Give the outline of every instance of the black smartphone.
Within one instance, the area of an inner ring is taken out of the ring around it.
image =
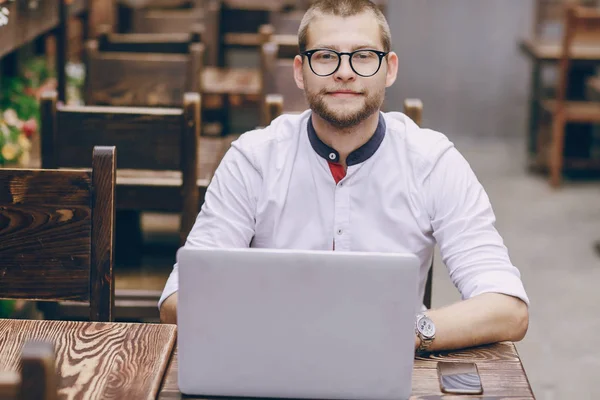
[[[483,390],[478,370],[476,364],[471,362],[449,362],[439,361],[437,367],[438,375],[442,392],[453,394],[482,394]]]

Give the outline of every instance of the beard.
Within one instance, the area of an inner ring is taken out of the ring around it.
[[[347,107],[341,104],[334,109],[325,103],[325,98],[331,90],[323,89],[316,93],[306,90],[306,97],[311,110],[334,127],[340,129],[346,129],[358,125],[379,110],[384,102],[385,88],[372,93],[366,90],[362,93],[363,104],[359,109],[353,110],[357,107]]]

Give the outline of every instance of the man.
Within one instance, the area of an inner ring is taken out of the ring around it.
[[[299,32],[300,54],[294,59],[294,76],[297,86],[304,90],[311,109],[300,115],[283,115],[266,128],[246,133],[235,142],[222,161],[207,191],[205,202],[186,243],[189,247],[249,247],[348,251],[409,252],[419,256],[422,296],[435,242],[439,245],[451,278],[463,296],[463,301],[418,315],[414,349],[431,351],[455,349],[506,340],[520,341],[528,328],[528,300],[517,270],[511,263],[501,237],[494,227],[495,218],[488,197],[467,163],[446,137],[440,133],[420,128],[401,113],[380,113],[386,87],[395,83],[399,57],[392,51],[389,26],[380,11],[369,0],[322,0],[314,3],[304,16]],[[176,265],[159,302],[163,322],[176,323],[177,291],[177,269]]]

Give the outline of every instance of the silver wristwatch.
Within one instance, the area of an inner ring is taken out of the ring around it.
[[[418,353],[426,351],[431,344],[435,338],[436,329],[434,324],[432,320],[425,314],[422,313],[417,315],[415,326],[415,330],[416,334],[420,339],[420,344],[417,350]]]

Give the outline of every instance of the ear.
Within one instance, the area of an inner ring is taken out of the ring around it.
[[[294,77],[296,84],[298,88],[304,90],[303,68],[303,56],[299,55],[296,55],[294,59],[293,67],[294,71]]]
[[[395,52],[391,52],[386,56],[387,60],[387,64],[386,83],[386,87],[389,87],[396,81],[398,69],[398,57]]]

